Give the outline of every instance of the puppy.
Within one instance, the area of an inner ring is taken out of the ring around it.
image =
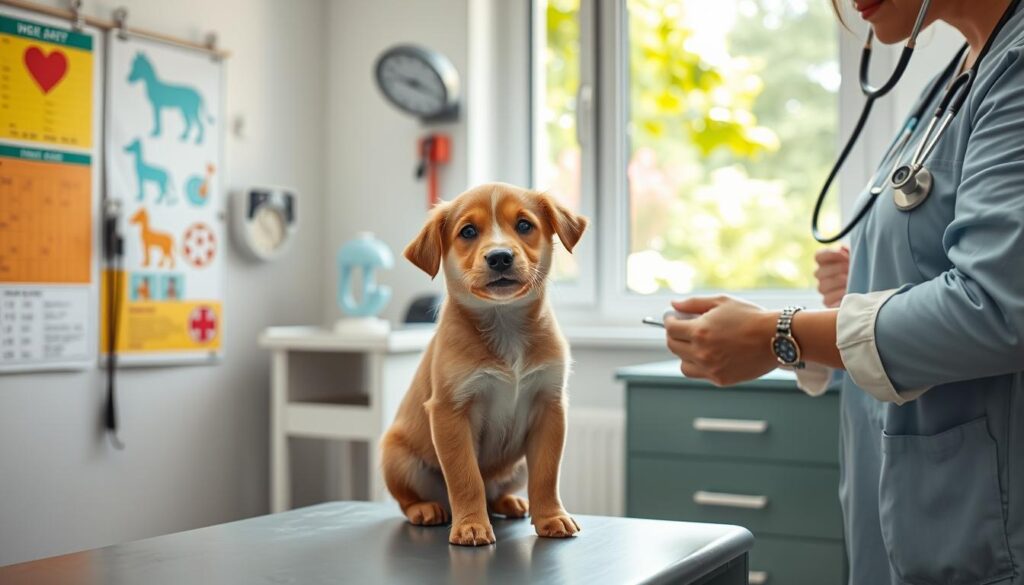
[[[545,295],[546,279],[551,265],[554,234],[570,252],[582,235],[588,220],[559,205],[550,196],[498,183],[482,185],[434,208],[421,232],[408,246],[403,255],[433,278],[443,267],[448,293],[436,331],[392,425],[382,440],[382,464],[386,485],[411,524],[440,525],[452,521],[449,542],[460,545],[484,545],[496,542],[488,512],[521,519],[529,512],[539,537],[570,537],[581,529],[563,507],[558,491],[559,466],[565,440],[569,349],[557,325]],[[529,501],[514,495],[526,485]]]

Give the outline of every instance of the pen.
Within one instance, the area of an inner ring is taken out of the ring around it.
[[[669,310],[664,313],[661,319],[655,317],[649,316],[643,318],[642,323],[662,328],[665,328],[664,320],[669,317],[682,320],[688,320],[697,318],[700,315],[692,313],[684,313],[673,310]]]

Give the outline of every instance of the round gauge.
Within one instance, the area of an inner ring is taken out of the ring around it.
[[[251,187],[236,194],[233,200],[233,230],[236,242],[244,253],[251,259],[265,261],[278,257],[289,245],[297,228],[296,215],[297,199],[293,190],[279,187]]]
[[[285,231],[286,227],[284,218],[279,210],[265,206],[256,210],[253,220],[251,229],[254,248],[261,255],[270,256],[285,243],[286,235]]]
[[[449,120],[457,116],[459,101],[459,80],[458,73],[451,61],[438,52],[411,45],[399,45],[386,50],[378,59],[376,65],[376,80],[383,94],[396,107],[425,121]]]

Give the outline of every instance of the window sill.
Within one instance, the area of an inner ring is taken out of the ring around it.
[[[605,326],[589,326],[580,325],[563,327],[563,333],[573,348],[604,349],[665,350],[665,338],[663,330],[654,327],[618,326],[611,325]]]

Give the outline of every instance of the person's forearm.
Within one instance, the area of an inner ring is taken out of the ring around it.
[[[843,369],[844,365],[837,344],[837,321],[838,309],[826,309],[822,310],[807,310],[799,311],[794,317],[792,325],[792,333],[800,347],[803,361],[813,362],[834,368]]]

